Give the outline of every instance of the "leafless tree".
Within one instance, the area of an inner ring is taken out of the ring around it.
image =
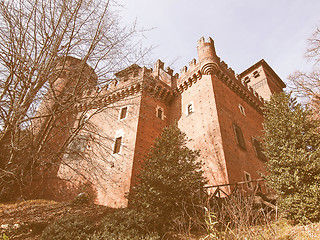
[[[292,88],[298,97],[301,97],[308,102],[308,103],[315,111],[319,112],[320,108],[320,29],[318,26],[310,39],[308,39],[308,47],[306,53],[306,57],[310,60],[313,65],[312,72],[305,72],[297,71],[289,76],[290,83],[292,84]]]
[[[95,102],[99,97],[100,88],[111,81],[110,77],[113,73],[144,56],[147,50],[141,50],[135,41],[135,37],[138,32],[134,24],[129,27],[122,27],[119,22],[119,16],[112,10],[116,2],[109,0],[67,0],[63,1],[53,0],[15,0],[0,2],[0,196],[1,200],[10,199],[14,185],[22,193],[24,188],[30,187],[34,178],[43,178],[53,176],[46,172],[56,171],[57,166],[52,167],[67,150],[70,145],[79,134],[84,131],[93,131],[94,127],[86,125],[88,118],[102,110],[101,105],[93,109],[90,103],[86,109],[76,110],[76,106],[84,101]],[[53,139],[64,136],[58,147]],[[89,99],[83,94],[85,89],[92,92]],[[65,75],[72,80],[72,84],[64,82]]]

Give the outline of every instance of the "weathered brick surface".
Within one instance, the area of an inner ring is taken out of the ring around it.
[[[218,118],[216,107],[217,103],[215,97],[211,80],[211,76],[202,76],[202,78],[186,90],[181,95],[181,100],[177,99],[174,104],[180,106],[181,104],[181,116],[177,119],[179,128],[185,133],[191,141],[189,143],[189,147],[196,149],[200,149],[201,153],[201,157],[200,158],[205,164],[204,168],[210,185],[215,184],[221,184],[228,183],[228,177],[222,143],[221,133]],[[187,107],[191,102],[194,107],[194,112],[190,114],[187,113]],[[175,108],[174,105],[171,107]]]
[[[163,128],[168,125],[168,115],[169,113],[168,106],[164,103],[146,94],[143,94],[139,112],[139,119],[138,124],[136,141],[135,145],[133,166],[131,184],[135,184],[136,180],[135,178],[138,173],[142,163],[155,140],[161,133]],[[157,108],[163,108],[163,117],[161,120],[157,115]]]
[[[245,181],[244,176],[244,171],[250,173],[252,179],[260,179],[258,172],[265,173],[263,162],[257,158],[255,151],[252,144],[252,137],[258,137],[262,135],[262,126],[263,118],[261,114],[251,107],[248,103],[244,101],[236,94],[232,91],[223,83],[215,77],[212,78],[217,106],[217,111],[222,138],[222,142],[225,155],[225,160],[230,183]],[[246,146],[246,151],[240,148],[237,143],[233,125],[234,123],[241,128]],[[244,107],[245,115],[240,112],[239,104]]]
[[[127,200],[124,195],[129,192],[132,173],[133,162],[136,144],[137,132],[140,106],[141,102],[141,94],[132,98],[117,102],[102,112],[92,117],[91,122],[96,126],[100,136],[91,144],[89,154],[90,159],[86,158],[82,160],[76,159],[72,164],[73,168],[82,170],[81,173],[85,176],[86,180],[90,180],[96,188],[97,196],[96,203],[103,204],[112,207],[125,207],[127,204]],[[79,174],[71,171],[69,167],[61,165],[59,176],[72,182],[78,178]],[[122,141],[119,153],[113,154],[114,144],[116,138],[122,136]],[[127,118],[119,120],[120,111],[122,107],[128,107]]]

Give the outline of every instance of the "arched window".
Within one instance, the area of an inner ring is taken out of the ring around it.
[[[161,119],[163,120],[164,116],[163,108],[162,108],[158,106],[156,110],[156,116]]]

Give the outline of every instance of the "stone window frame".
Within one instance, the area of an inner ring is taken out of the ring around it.
[[[237,124],[233,123],[233,127],[236,140],[237,144],[242,150],[246,150],[246,146],[242,130]]]
[[[191,102],[189,102],[186,106],[186,111],[185,109],[186,116],[188,116],[194,113],[195,111],[194,104],[192,100]]]
[[[121,107],[121,108],[119,112],[119,120],[123,120],[127,118],[129,110],[129,106],[125,106]],[[124,117],[122,116],[123,114],[124,109],[126,109],[125,116]]]
[[[245,109],[240,103],[238,106],[238,107],[242,115],[246,116]]]
[[[162,107],[158,106],[157,105],[156,112],[156,117],[162,120],[164,120],[164,116],[165,118],[164,113],[164,109]],[[160,116],[159,114],[160,112]]]
[[[247,188],[250,190],[253,190],[253,185],[252,181],[251,174],[245,171],[244,172],[244,176]]]

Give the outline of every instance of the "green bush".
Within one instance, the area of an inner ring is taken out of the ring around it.
[[[45,240],[81,240],[85,240],[89,238],[91,234],[93,234],[96,229],[96,227],[94,223],[88,219],[86,219],[83,217],[71,215],[67,215],[59,219],[55,222],[48,225],[44,230],[42,234],[42,239]]]
[[[108,214],[101,225],[99,232],[96,233],[89,239],[94,240],[106,240],[104,239],[113,240],[155,240],[160,239],[157,233],[148,231],[149,224],[153,221],[153,217],[144,215],[134,210],[125,208],[127,209],[118,209],[113,212]]]
[[[189,149],[186,145],[188,140],[186,136],[175,124],[164,129],[160,137],[157,138],[146,158],[137,179],[138,184],[134,186],[129,195],[129,201],[135,209],[141,212],[147,212],[143,215],[150,213],[154,213],[157,217],[157,221],[161,223],[161,227],[156,225],[154,229],[163,234],[169,230],[176,228],[177,219],[181,226],[181,219],[186,217],[187,221],[195,211],[203,202],[203,187],[207,182],[203,174],[202,166],[203,164],[198,158],[200,154],[199,151]]]

